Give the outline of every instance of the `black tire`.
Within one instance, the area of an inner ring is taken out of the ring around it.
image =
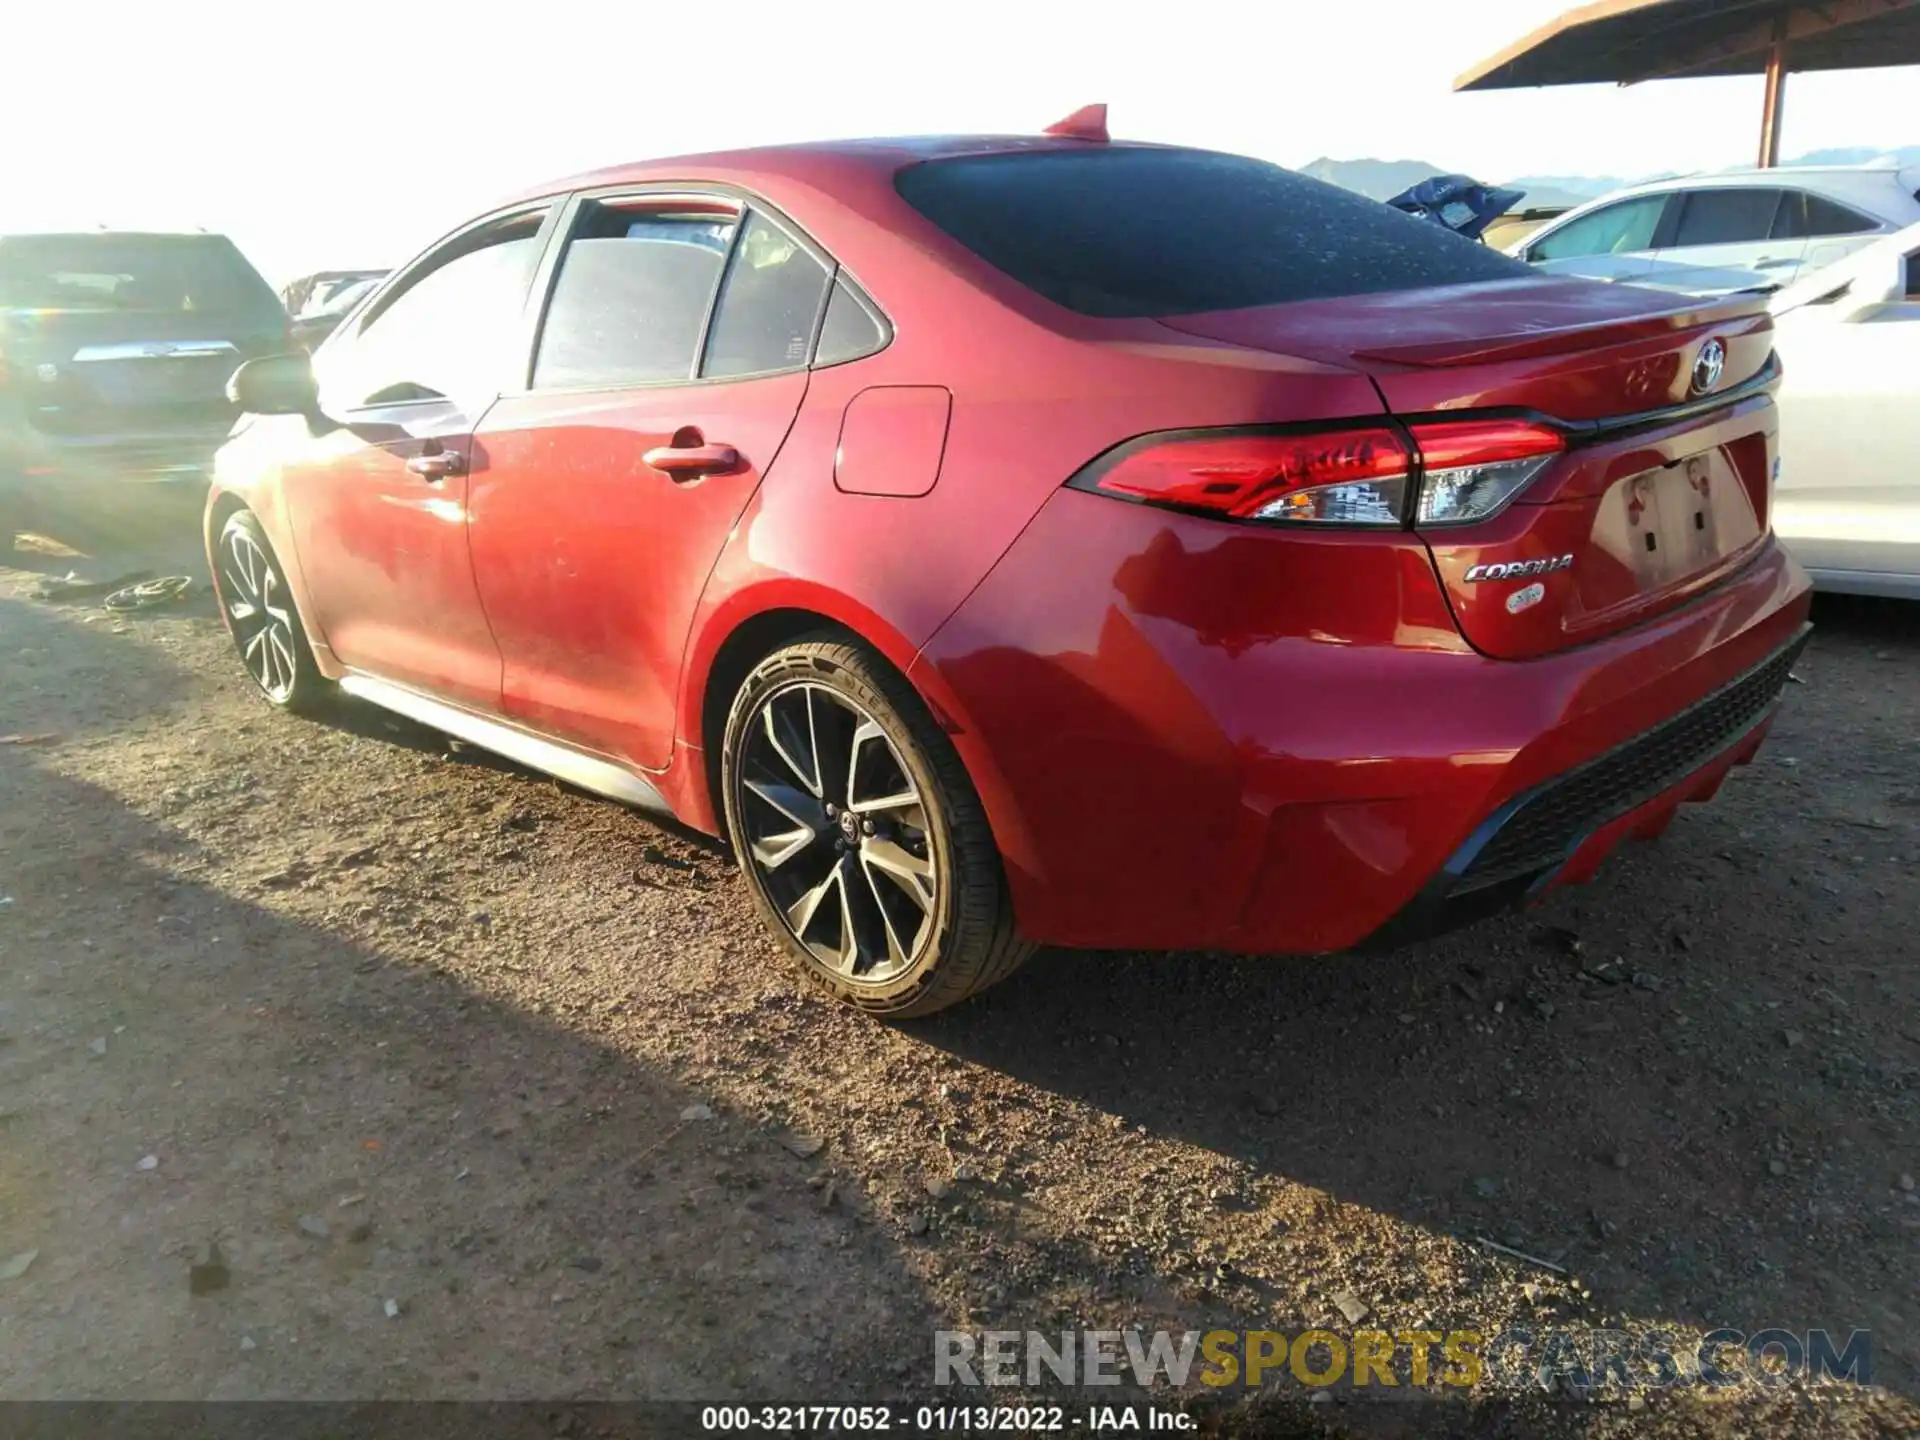
[[[835,997],[875,1016],[911,1019],[947,1008],[1010,976],[1035,948],[1018,936],[1001,863],[982,805],[955,750],[910,685],[871,648],[833,631],[808,636],[769,655],[744,680],[732,704],[723,740],[721,777],[728,831],[757,908],[805,974]],[[844,760],[834,759],[841,733],[849,737]],[[792,759],[778,737],[784,734],[795,746]],[[887,793],[862,800],[862,787]]]
[[[244,666],[259,692],[272,704],[295,713],[312,714],[323,710],[334,697],[334,686],[320,673],[284,571],[263,528],[254,513],[241,508],[227,518],[214,544],[214,580],[222,617]]]

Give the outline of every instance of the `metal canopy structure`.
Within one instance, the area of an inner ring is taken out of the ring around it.
[[[1758,164],[1777,165],[1786,73],[1794,71],[1887,67],[1920,64],[1920,0],[1599,0],[1558,18],[1457,78],[1455,91],[1603,83],[1632,84],[1661,79],[1757,74],[1767,76]]]

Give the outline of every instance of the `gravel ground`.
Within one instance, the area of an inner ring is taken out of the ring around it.
[[[888,1029],[815,998],[762,933],[723,850],[360,707],[322,724],[275,714],[248,689],[206,597],[131,619],[30,598],[37,576],[78,562],[22,551],[0,575],[0,1016],[0,1277],[0,1394],[9,1397],[863,1398],[926,1393],[935,1328],[1349,1328],[1342,1306],[1387,1329],[1574,1325],[1872,1330],[1875,1390],[1842,1403],[1651,1401],[1584,1405],[1492,1397],[1430,1405],[1312,1404],[1297,1386],[1236,1404],[1234,1428],[1375,1434],[1888,1433],[1919,1420],[1920,1210],[1915,1082],[1920,1070],[1920,611],[1892,605],[1829,605],[1761,761],[1584,887],[1438,943],[1380,957],[1255,961],[1197,955],[1043,953],[1003,988],[936,1020]]]

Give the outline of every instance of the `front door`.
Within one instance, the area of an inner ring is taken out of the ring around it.
[[[497,709],[501,660],[475,586],[467,536],[472,430],[499,390],[520,340],[523,305],[538,255],[544,213],[535,210],[484,223],[465,232],[408,271],[353,329],[332,338],[315,357],[324,421],[309,422],[305,446],[283,467],[283,481],[295,542],[313,602],[311,619],[339,660],[350,667],[479,709]]]
[[[726,538],[783,444],[807,389],[808,361],[831,274],[822,256],[770,218],[722,198],[659,200],[641,196],[585,201],[557,267],[527,389],[498,401],[476,432],[470,531],[479,590],[503,657],[502,711],[528,726],[640,767],[660,769],[671,759],[679,669],[694,610]]]
[[[1618,281],[1633,279],[1651,267],[1656,236],[1670,201],[1666,192],[1626,198],[1544,230],[1524,247],[1525,259],[1547,271]]]

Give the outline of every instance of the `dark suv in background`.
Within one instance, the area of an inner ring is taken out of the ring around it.
[[[128,480],[180,480],[202,484],[213,453],[230,429],[236,413],[224,395],[227,380],[243,360],[289,350],[289,319],[277,296],[233,243],[220,234],[100,232],[0,235],[0,544],[52,517],[88,525],[122,505]]]

